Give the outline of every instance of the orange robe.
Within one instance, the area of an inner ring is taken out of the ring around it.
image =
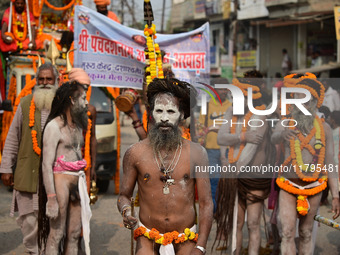
[[[2,52],[15,51],[18,49],[18,41],[14,39],[12,43],[11,44],[7,44],[3,41],[1,35],[0,37],[0,48]],[[1,26],[6,22],[8,26],[9,24],[10,12],[10,8],[7,8],[3,16]],[[30,43],[28,34],[27,30],[27,35],[25,40],[22,43],[22,47],[25,51],[28,47],[29,42]],[[22,14],[19,14],[13,11],[12,15],[17,15],[17,20],[23,24]],[[31,25],[34,25],[35,23],[34,17],[32,13],[30,13],[30,19]],[[37,48],[41,47],[42,43],[40,41],[36,40],[36,44]],[[14,26],[12,25],[11,32],[13,33]],[[17,27],[21,28],[20,25]],[[23,29],[19,31],[20,33]],[[23,11],[26,12],[26,11],[27,10]]]
[[[107,17],[116,22],[120,24],[120,22],[118,18],[114,12],[110,11],[108,11],[108,13]]]

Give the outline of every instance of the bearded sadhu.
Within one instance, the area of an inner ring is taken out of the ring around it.
[[[119,19],[118,18],[114,12],[108,10],[107,7],[112,2],[109,0],[94,0],[95,6],[96,4],[97,12],[98,12],[106,16],[112,20],[116,22],[120,23]]]
[[[6,138],[0,170],[2,182],[7,186],[13,186],[13,199],[11,209],[11,216],[14,216],[14,211],[18,212],[17,222],[21,229],[23,236],[23,243],[26,249],[29,254],[38,254],[38,244],[37,240],[38,228],[38,190],[39,170],[41,150],[41,135],[51,109],[51,103],[53,99],[59,83],[59,74],[56,68],[50,63],[46,63],[39,67],[36,74],[37,79],[37,83],[32,94],[22,98],[15,114]]]
[[[280,187],[279,198],[279,218],[281,221],[282,231],[281,254],[296,254],[296,250],[294,238],[296,231],[296,220],[300,218],[299,227],[299,251],[303,251],[306,254],[312,254],[313,247],[312,243],[313,219],[319,207],[322,191],[329,185],[332,196],[332,210],[334,214],[333,219],[336,219],[340,215],[338,184],[338,174],[335,168],[333,154],[333,142],[332,131],[329,125],[317,116],[317,111],[323,102],[325,89],[322,83],[317,80],[314,74],[308,74],[304,75],[294,74],[285,77],[284,82],[284,86],[289,87],[302,88],[308,90],[311,95],[311,99],[303,105],[311,115],[305,115],[299,108],[294,105],[289,109],[290,113],[287,117],[286,126],[278,124],[272,136],[272,140],[275,144],[284,143],[285,159],[282,166],[293,171],[282,172],[276,180],[277,185]],[[294,93],[292,96],[296,99],[301,99],[306,96],[302,93]]]
[[[275,152],[270,141],[271,131],[270,125],[264,121],[266,116],[253,114],[249,109],[247,104],[245,104],[245,115],[233,115],[233,110],[230,106],[224,118],[232,123],[222,125],[218,132],[217,143],[221,146],[229,146],[228,158],[223,162],[224,166],[230,166],[237,170],[238,175],[233,176],[231,172],[219,180],[216,197],[217,197],[217,208],[215,216],[217,224],[217,234],[216,239],[218,243],[223,244],[217,249],[226,249],[229,238],[233,230],[233,239],[236,240],[235,250],[235,254],[241,254],[243,238],[242,229],[247,216],[247,225],[249,232],[249,244],[248,246],[249,254],[258,254],[260,249],[261,239],[260,230],[261,216],[263,211],[264,201],[268,196],[270,191],[271,175],[265,175],[261,173],[242,171],[243,167],[251,168],[271,164],[274,157],[273,152]],[[232,80],[233,85],[241,89],[248,102],[248,97],[252,96],[254,107],[259,110],[264,110],[266,107],[263,101],[261,88],[264,81],[259,71],[254,70],[245,73],[243,78],[236,78]],[[233,224],[235,216],[237,219],[237,224]],[[250,88],[252,88],[252,95],[248,94]],[[263,125],[257,126],[262,121]],[[257,124],[250,125],[251,122]]]
[[[11,5],[5,12],[3,16],[2,23],[0,43],[0,48],[2,52],[15,51],[19,49],[35,49],[39,43],[39,42],[35,40],[35,31],[34,27],[35,23],[33,14],[29,12],[28,15],[25,0],[14,0]]]

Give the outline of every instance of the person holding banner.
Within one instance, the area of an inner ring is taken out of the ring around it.
[[[123,218],[124,226],[129,229],[133,229],[138,223],[138,227],[134,232],[134,236],[137,241],[137,247],[136,254],[165,254],[169,255],[180,254],[204,254],[213,219],[213,207],[208,172],[196,169],[209,166],[206,150],[198,144],[182,138],[179,125],[182,119],[190,116],[190,111],[194,101],[189,93],[194,93],[190,84],[174,79],[163,79],[156,78],[148,85],[147,94],[148,102],[150,106],[150,118],[148,137],[140,142],[130,147],[123,157],[123,177],[120,194],[117,204],[119,210]],[[130,200],[136,183],[138,183],[139,201],[140,206],[139,215],[140,222],[133,214]],[[199,201],[199,230],[197,234],[195,222],[196,217],[195,210],[195,184],[197,188]]]
[[[29,48],[35,49],[38,42],[36,42],[35,37],[35,31],[34,27],[35,23],[33,14],[29,12],[28,15],[28,9],[26,5],[25,0],[16,0],[13,2],[11,2],[11,6],[6,10],[3,16],[2,23],[0,42],[0,48],[2,52],[15,51],[19,48],[25,50]],[[29,14],[29,18],[27,17]]]
[[[109,0],[94,0],[94,2],[96,6],[97,12],[98,12],[106,16],[112,20],[118,23],[120,23],[119,19],[118,18],[114,12],[108,10],[107,7],[112,2]]]

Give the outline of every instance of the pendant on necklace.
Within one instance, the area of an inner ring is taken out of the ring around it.
[[[167,185],[174,185],[175,181],[176,180],[169,178],[171,179],[167,179]]]
[[[168,185],[165,185],[163,188],[163,194],[166,195],[170,193],[170,191]]]

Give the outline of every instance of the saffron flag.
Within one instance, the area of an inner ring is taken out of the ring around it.
[[[100,86],[125,87],[141,89],[144,75],[145,59],[144,50],[146,46],[146,41],[142,30],[137,30],[120,24],[95,11],[83,6],[75,6],[75,26],[74,43],[76,50],[74,55],[75,59],[74,63],[75,67],[81,67],[86,71],[91,79],[91,86]],[[189,82],[194,85],[198,82],[209,83],[210,63],[209,22],[197,29],[189,32],[177,34],[157,34],[156,42],[165,53],[164,62],[170,64],[175,75],[178,79]]]

